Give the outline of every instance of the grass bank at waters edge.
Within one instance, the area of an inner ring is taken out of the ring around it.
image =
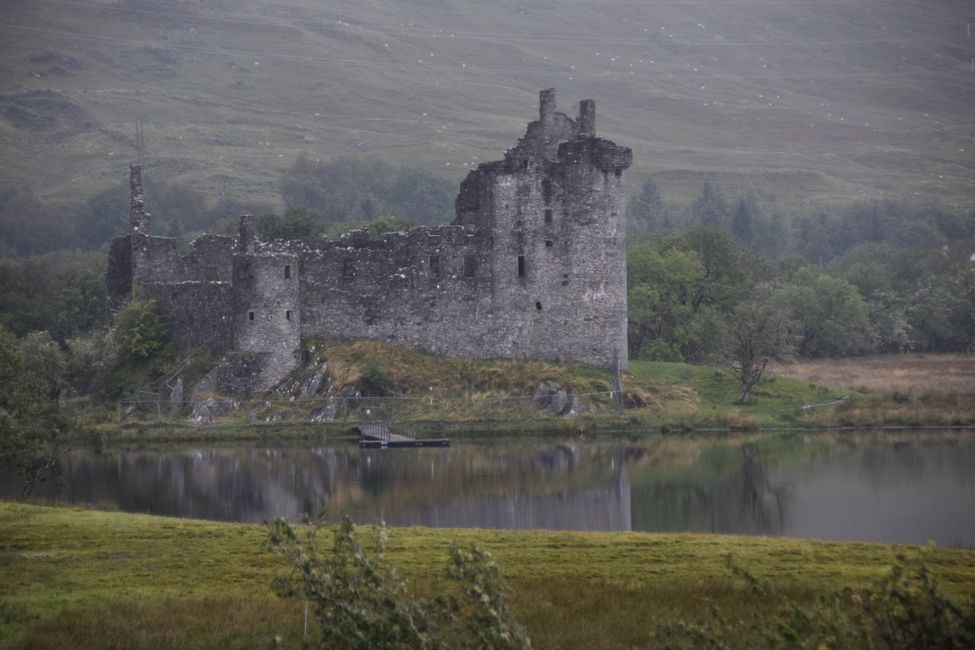
[[[281,635],[287,645],[298,644],[302,620],[299,604],[278,601],[269,590],[270,579],[286,567],[264,548],[265,529],[261,526],[185,520],[67,508],[0,503],[0,644],[27,647],[251,647],[267,645],[274,635]],[[722,556],[731,552],[738,563],[791,595],[805,600],[846,585],[861,586],[875,579],[898,551],[918,552],[913,547],[749,537],[630,533],[586,533],[407,528],[390,530],[389,557],[421,592],[432,574],[442,570],[451,544],[479,544],[495,555],[512,587],[516,610],[538,648],[616,648],[647,644],[651,620],[699,619],[715,604],[731,615],[743,615],[776,607],[729,576]],[[975,594],[975,550],[926,549],[929,565],[941,575],[944,590],[957,597]]]
[[[751,431],[780,428],[882,427],[887,426],[975,426],[975,390],[941,392],[937,385],[925,382],[930,373],[913,374],[914,384],[891,393],[844,382],[840,386],[815,381],[822,373],[802,373],[793,365],[794,378],[771,375],[756,387],[748,404],[737,404],[739,384],[725,368],[678,363],[633,361],[623,378],[625,415],[619,416],[612,396],[613,378],[610,372],[582,365],[525,360],[448,358],[375,341],[309,342],[316,363],[297,370],[283,385],[291,388],[237,404],[237,408],[216,422],[203,426],[190,424],[187,413],[158,421],[156,408],[127,417],[120,431],[114,418],[101,411],[101,423],[109,437],[120,442],[163,441],[315,439],[352,437],[361,411],[367,408],[379,418],[408,422],[419,435],[574,434],[616,432]],[[332,402],[352,407],[338,410],[338,421],[311,423],[326,402],[325,396],[303,397],[302,387],[324,366],[334,395],[372,394],[371,401]],[[542,381],[556,381],[564,391],[581,395],[581,413],[570,417],[551,416],[532,406],[531,397]],[[964,355],[925,355],[943,371],[972,361]],[[882,360],[883,373],[893,375],[901,357],[891,356]],[[851,373],[851,360],[835,360]],[[865,368],[875,368],[877,359],[865,361]],[[906,367],[918,362],[903,356]]]

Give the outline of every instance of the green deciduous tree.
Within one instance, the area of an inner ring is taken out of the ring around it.
[[[783,358],[792,354],[794,347],[792,331],[793,324],[785,313],[779,308],[765,301],[749,301],[738,305],[728,323],[726,331],[724,351],[726,362],[732,373],[739,381],[741,390],[738,402],[743,403],[747,402],[752,390],[761,381],[769,361]]]
[[[674,249],[661,253],[653,243],[628,248],[628,335],[630,356],[637,357],[643,350],[650,358],[662,360],[681,360],[681,347],[686,343],[686,329],[694,315],[694,310],[688,299],[704,272],[698,256],[691,252]]]
[[[951,267],[945,272],[928,280],[913,296],[907,315],[913,338],[921,348],[939,351],[969,352],[975,349],[975,262],[962,262]]]
[[[154,300],[135,298],[115,313],[111,333],[107,340],[96,341],[94,350],[104,361],[100,365],[96,380],[105,399],[116,399],[145,387],[161,377],[171,365],[174,353],[168,325],[158,312]]]
[[[167,325],[157,311],[155,300],[132,299],[115,315],[115,337],[123,353],[136,362],[145,362],[159,355],[169,343],[169,333]]]
[[[60,253],[21,259],[0,261],[0,323],[20,337],[32,331],[47,330],[62,346],[67,339],[103,326],[107,321],[106,293],[104,275],[104,258],[98,255]]]
[[[279,240],[300,240],[312,245],[325,231],[325,224],[318,215],[302,208],[289,208],[281,215],[271,212],[263,214],[256,219],[256,228],[259,238],[265,241]]]
[[[27,497],[38,483],[52,478],[63,454],[73,445],[92,437],[90,432],[81,427],[75,420],[64,415],[57,401],[63,382],[64,358],[56,343],[45,333],[34,333],[18,341],[10,332],[0,327],[0,466],[6,467],[21,475],[24,481],[20,495]]]
[[[776,290],[772,297],[773,302],[786,311],[796,323],[798,339],[797,351],[800,356],[807,357],[838,356],[867,352],[873,349],[875,341],[875,333],[869,318],[869,311],[866,303],[855,286],[843,279],[811,266],[805,266],[798,270],[788,283]]]
[[[701,361],[718,352],[725,319],[748,289],[750,280],[745,257],[728,233],[703,228],[666,234],[653,241],[630,246],[628,252],[629,346],[631,356],[643,354],[652,358],[671,360]]]

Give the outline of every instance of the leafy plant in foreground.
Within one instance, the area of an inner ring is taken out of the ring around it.
[[[305,646],[312,648],[411,648],[429,649],[452,648],[530,648],[530,641],[514,620],[507,599],[507,589],[498,567],[484,550],[454,548],[445,574],[446,582],[437,585],[438,596],[431,600],[411,595],[405,582],[384,556],[389,533],[382,521],[377,527],[377,542],[370,554],[359,541],[354,523],[346,516],[334,530],[332,553],[326,555],[318,550],[318,536],[325,528],[321,517],[309,530],[303,541],[297,530],[281,517],[270,524],[268,547],[287,560],[293,571],[272,581],[272,588],[280,597],[305,600],[313,604],[318,625],[315,638],[306,639]]]
[[[726,557],[730,572],[746,582],[755,593],[766,599],[783,603],[779,611],[768,617],[758,612],[749,620],[729,621],[715,606],[709,620],[699,625],[683,622],[658,624],[651,634],[657,645],[664,648],[734,648],[739,647],[787,649],[823,648],[840,649],[878,648],[885,649],[915,648],[957,650],[975,647],[975,600],[964,606],[945,596],[941,591],[936,578],[922,558],[909,559],[901,554],[872,587],[859,590],[847,587],[820,598],[812,605],[802,605],[778,593],[765,581],[760,580],[745,569],[736,565],[730,556]]]

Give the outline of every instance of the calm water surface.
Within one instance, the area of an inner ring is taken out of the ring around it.
[[[89,503],[110,502],[125,511],[256,523],[276,516],[296,517],[325,508],[331,513],[346,512],[360,523],[382,517],[392,525],[574,530],[681,531],[793,536],[826,539],[975,545],[975,434],[943,433],[872,434],[798,435],[785,440],[647,437],[642,439],[457,441],[448,449],[362,450],[347,442],[326,446],[256,447],[207,446],[72,453],[62,465],[66,485],[58,491],[45,484],[35,495]],[[0,494],[15,495],[19,486],[14,476],[0,476]]]

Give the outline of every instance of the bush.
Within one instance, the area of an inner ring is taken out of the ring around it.
[[[419,598],[408,592],[407,584],[387,562],[384,554],[389,531],[380,521],[375,550],[370,554],[361,544],[352,520],[346,517],[335,529],[332,553],[326,556],[317,549],[317,536],[325,529],[321,518],[310,528],[305,541],[300,540],[297,531],[283,518],[271,522],[268,540],[269,548],[286,558],[292,570],[291,574],[274,579],[271,587],[280,597],[307,600],[313,604],[318,625],[315,639],[306,639],[306,647],[337,649],[378,648],[498,648],[530,648],[530,641],[514,620],[507,602],[507,590],[498,568],[486,551],[454,548],[444,578],[448,581],[433,591],[439,594],[434,600]]]
[[[360,382],[361,394],[366,397],[381,397],[385,396],[389,393],[390,381],[385,369],[380,365],[376,363],[372,363],[363,370]]]
[[[975,647],[975,599],[965,607],[941,594],[937,579],[922,558],[910,559],[900,554],[872,588],[858,590],[848,587],[821,598],[810,606],[803,606],[775,592],[770,586],[727,558],[729,569],[765,599],[782,603],[780,610],[768,616],[757,612],[751,620],[728,621],[717,608],[712,609],[711,619],[701,626],[683,622],[659,625],[650,633],[660,646],[666,648],[721,648],[742,647],[767,648],[834,648],[838,649],[879,648],[883,649],[918,648],[957,650]]]
[[[143,300],[133,299],[115,315],[115,335],[123,353],[134,361],[147,361],[161,353],[169,341],[169,333],[166,324],[157,312],[155,300]]]

